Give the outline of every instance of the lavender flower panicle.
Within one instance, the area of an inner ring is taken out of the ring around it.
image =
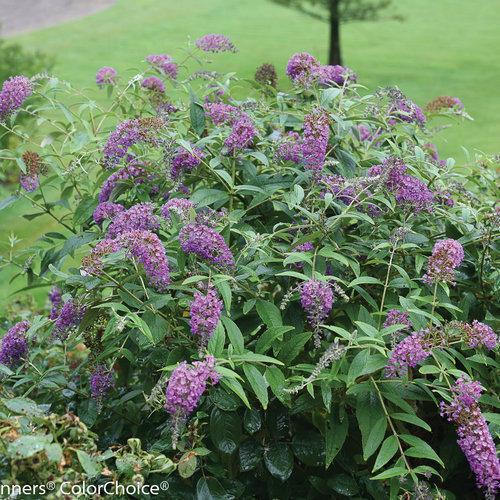
[[[223,52],[236,52],[237,50],[235,46],[231,40],[227,37],[223,35],[219,34],[207,34],[197,39],[195,42],[196,47],[205,52],[210,52],[214,53]]]
[[[141,203],[133,206],[127,210],[123,211],[118,211],[113,218],[111,223],[108,228],[106,238],[113,239],[123,233],[135,230],[146,231],[155,231],[159,229],[160,225],[159,218],[153,214],[154,205],[150,203]]]
[[[409,318],[409,314],[407,312],[401,311],[394,309],[390,309],[387,313],[385,322],[383,323],[383,327],[386,328],[391,326],[400,324],[405,325],[405,329],[413,327],[412,323]]]
[[[357,75],[349,68],[338,65],[327,65],[325,66],[321,66],[313,70],[313,74],[315,75],[317,80],[320,85],[330,85],[333,83],[339,86],[341,86],[357,82]]]
[[[428,330],[422,330],[413,333],[404,339],[395,346],[392,352],[386,367],[386,373],[387,377],[392,378],[406,375],[407,371],[409,367],[414,368],[431,355],[432,343],[427,339]]]
[[[279,143],[276,153],[277,159],[284,161],[290,161],[297,164],[301,163],[302,159],[302,140],[300,136],[297,132],[291,131],[282,137],[282,139]]]
[[[96,74],[95,80],[97,85],[102,88],[106,85],[116,85],[117,81],[118,73],[113,67],[105,66],[99,69]]]
[[[108,201],[113,193],[114,189],[118,186],[119,183],[132,179],[137,184],[143,183],[146,176],[146,172],[144,168],[136,162],[130,161],[126,166],[110,175],[102,185],[99,194],[98,199],[100,203]]]
[[[39,175],[45,172],[46,166],[39,154],[32,151],[25,151],[22,156],[22,159],[26,167],[26,173],[21,174],[20,179],[20,184],[23,189],[28,192],[32,192],[39,188],[40,182]]]
[[[320,66],[320,65],[316,58],[310,54],[305,52],[292,54],[287,64],[286,73],[292,81],[294,83],[308,88],[315,79],[316,72]]]
[[[106,143],[103,149],[104,161],[105,168],[114,168],[127,154],[129,148],[138,143],[143,142],[155,143],[154,133],[164,126],[164,122],[159,118],[150,117],[152,118],[138,118],[126,120],[119,124],[114,131],[110,134]]]
[[[254,124],[248,115],[244,113],[241,113],[237,120],[233,123],[231,133],[225,140],[224,144],[230,154],[235,154],[239,151],[249,147],[252,143],[257,133]]]
[[[150,76],[143,79],[141,83],[141,87],[152,92],[163,94],[165,91],[165,85],[161,79],[156,76]]]
[[[213,287],[209,287],[205,295],[195,291],[194,299],[191,303],[190,308],[190,328],[192,334],[199,337],[202,345],[205,345],[212,336],[219,322],[223,306],[222,300],[221,302],[216,291]]]
[[[106,201],[98,204],[93,213],[93,219],[96,224],[101,225],[104,220],[111,219],[126,209],[120,204],[115,203]]]
[[[318,171],[323,168],[325,161],[330,133],[329,118],[328,114],[322,109],[316,108],[304,118],[304,133],[302,143],[302,149],[303,161],[305,168],[312,170]]]
[[[208,116],[217,127],[224,124],[233,124],[238,118],[242,114],[241,110],[234,106],[220,102],[205,103],[204,108]]]
[[[465,330],[469,347],[474,348],[484,346],[486,349],[491,350],[495,349],[498,344],[498,336],[490,326],[476,320],[473,320],[472,325],[466,325]]]
[[[433,248],[432,254],[429,258],[427,272],[423,277],[424,283],[431,284],[441,282],[454,284],[455,280],[455,270],[461,263],[464,257],[464,253],[462,245],[458,241],[451,239],[446,239],[437,241]]]
[[[494,499],[500,487],[500,463],[496,453],[495,443],[489,431],[487,423],[481,412],[478,401],[482,391],[482,386],[478,382],[459,378],[452,388],[452,401],[448,404],[441,402],[441,416],[446,417],[448,421],[457,424],[458,444],[470,465],[471,470],[475,474],[478,487],[484,489],[487,498]]]
[[[79,303],[74,299],[69,299],[62,307],[54,325],[53,333],[53,337],[65,341],[72,331],[77,328],[82,320],[86,310],[85,306]]]
[[[154,68],[164,75],[171,79],[176,79],[178,72],[178,66],[170,56],[166,54],[153,54],[146,57],[146,61]]]
[[[179,364],[174,370],[169,378],[166,390],[166,398],[165,409],[171,415],[173,423],[172,441],[175,449],[179,433],[179,427],[189,416],[196,409],[203,394],[206,391],[209,380],[213,386],[218,383],[220,378],[215,369],[215,358],[211,356],[207,356],[204,361],[196,361],[188,365],[186,361]]]
[[[393,102],[388,111],[389,117],[389,124],[393,125],[399,122],[415,123],[420,126],[424,125],[426,121],[426,117],[421,108],[409,99],[401,98],[403,99],[398,99]]]
[[[120,246],[116,240],[103,239],[92,250],[90,254],[86,256],[82,259],[82,273],[97,276],[102,274],[104,265],[101,259],[104,257],[120,250]]]
[[[97,403],[98,407],[102,406],[102,402],[108,394],[113,388],[115,384],[113,374],[103,365],[97,365],[92,372],[89,379],[89,384],[90,388],[91,396]]]
[[[0,364],[2,364],[12,368],[18,366],[22,360],[26,358],[28,354],[28,342],[25,334],[31,326],[28,321],[21,321],[12,326],[2,338],[0,348]]]
[[[191,212],[194,210],[194,204],[190,200],[183,198],[172,198],[164,204],[161,208],[161,214],[165,219],[169,220],[171,217],[171,212],[175,213],[179,216],[182,221],[187,222],[189,221]]]
[[[179,240],[181,248],[184,252],[195,254],[200,258],[209,262],[218,267],[227,268],[232,268],[234,265],[234,258],[229,248],[221,235],[211,228],[202,224],[193,223],[187,225],[182,228],[179,234]]]
[[[333,306],[334,296],[330,283],[312,279],[301,284],[299,289],[301,306],[306,313],[308,320],[314,331],[315,346],[319,348],[320,342],[320,325],[328,316]]]
[[[4,121],[10,115],[20,109],[26,99],[27,99],[33,94],[33,87],[31,82],[26,76],[13,76],[4,81],[0,95],[0,122]]]
[[[150,284],[159,292],[165,291],[170,281],[169,265],[165,249],[161,241],[156,234],[146,230],[135,230],[122,233],[117,237],[117,242],[120,248],[125,248],[129,255],[137,259],[142,265]]]
[[[58,317],[62,302],[62,292],[60,288],[55,285],[49,292],[48,297],[51,304],[51,311],[49,315],[49,319],[53,320]]]
[[[189,172],[199,166],[202,161],[205,157],[205,153],[200,149],[192,145],[191,146],[191,151],[188,150],[182,147],[178,148],[176,153],[172,160],[171,174],[173,179],[177,179],[182,172]]]

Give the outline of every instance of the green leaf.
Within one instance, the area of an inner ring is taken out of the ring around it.
[[[385,439],[379,452],[374,465],[373,472],[379,469],[387,463],[394,455],[397,451],[398,447],[398,440],[393,434]]]
[[[358,285],[363,284],[374,284],[383,285],[383,284],[379,279],[372,277],[366,276],[363,276],[356,278],[352,281],[349,283],[348,287],[351,288]]]
[[[392,418],[413,424],[422,428],[432,433],[431,427],[423,420],[418,417],[414,414],[400,413],[394,413],[390,415]]]
[[[279,353],[278,357],[285,365],[290,363],[297,357],[304,347],[310,338],[312,334],[311,332],[305,332],[303,333],[294,334],[292,338],[282,344]]]
[[[252,408],[249,402],[243,387],[239,381],[235,379],[231,378],[224,378],[221,382],[222,385],[230,390],[236,394],[243,402],[248,408]]]
[[[182,478],[188,478],[192,476],[196,470],[197,464],[197,459],[196,455],[192,452],[187,452],[182,455],[179,461],[177,467],[179,474]]]
[[[44,415],[45,411],[41,408],[33,401],[27,398],[17,397],[19,398],[3,399],[2,398],[2,402],[6,408],[16,414],[20,414],[30,416],[40,416]]]
[[[193,100],[191,100],[190,109],[190,113],[191,127],[198,135],[202,135],[205,128],[205,112],[203,106],[202,106]]]
[[[76,452],[80,463],[86,474],[91,478],[97,476],[100,472],[101,469],[100,466],[96,460],[83,450],[77,450]]]
[[[215,284],[219,291],[223,299],[227,315],[230,316],[232,297],[232,295],[231,288],[227,282],[228,281],[224,281],[220,280],[221,281],[216,281]]]
[[[386,470],[379,474],[371,478],[373,480],[382,480],[387,479],[398,476],[405,476],[408,472],[405,468],[401,467],[395,467]]]
[[[278,399],[278,400],[284,404],[287,404],[291,397],[286,393],[283,390],[285,386],[285,377],[282,371],[278,367],[274,366],[271,366],[266,368],[265,376],[273,393]]]
[[[231,454],[235,452],[242,437],[241,419],[236,412],[226,412],[214,407],[210,417],[210,436],[216,447],[221,453],[227,454]]]
[[[220,357],[223,351],[225,343],[226,335],[223,326],[219,323],[217,326],[215,331],[213,335],[210,339],[207,348],[209,353],[216,357]]]
[[[333,460],[342,448],[343,445],[347,436],[348,428],[348,418],[346,415],[341,422],[338,417],[338,416],[332,413],[326,424],[325,435],[325,470],[329,467]]]
[[[267,392],[268,383],[264,377],[255,366],[248,364],[243,364],[243,370],[248,381],[259,401],[264,409],[267,409],[268,401],[268,390]]]
[[[387,421],[384,413],[377,396],[374,392],[363,392],[357,395],[356,415],[361,433],[362,437],[363,457],[365,461],[373,454],[384,439],[387,425]]]
[[[239,456],[240,468],[243,472],[247,472],[254,469],[260,462],[262,458],[262,448],[256,441],[252,439],[248,439],[240,445],[239,450]]]
[[[259,338],[256,343],[255,348],[255,352],[261,354],[265,353],[272,346],[274,341],[278,339],[281,340],[283,339],[283,334],[294,329],[290,326],[277,326],[268,328]]]
[[[239,328],[230,318],[226,316],[222,316],[222,322],[228,335],[230,342],[234,349],[237,354],[243,354],[244,350],[244,339],[242,334]]]
[[[8,444],[8,453],[15,459],[24,458],[28,458],[44,450],[51,442],[53,438],[52,435],[38,434],[31,434],[29,435],[23,435],[14,441]]]
[[[260,411],[256,409],[247,409],[245,412],[243,422],[244,429],[250,434],[254,434],[260,430],[262,425],[262,420]]]
[[[437,462],[444,468],[444,464],[440,458],[429,444],[428,444],[422,439],[412,435],[407,434],[403,434],[398,437],[408,444],[412,447],[405,451],[406,456],[412,456],[418,458],[427,458],[433,460]]]
[[[270,302],[262,300],[258,300],[256,304],[256,308],[259,315],[264,323],[269,327],[281,326],[283,324],[282,322],[281,313],[278,307],[274,304]]]
[[[330,486],[335,492],[344,497],[350,497],[356,495],[359,491],[359,487],[355,480],[350,476],[346,474],[342,473],[343,474],[337,474],[327,481],[328,486]]]
[[[0,211],[8,207],[14,203],[19,199],[19,196],[12,195],[0,201]]]
[[[290,477],[293,469],[293,456],[288,446],[284,443],[277,442],[271,444],[264,454],[264,461],[268,470],[272,476],[284,482]]]

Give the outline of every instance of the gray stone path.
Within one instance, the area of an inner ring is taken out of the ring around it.
[[[117,0],[0,0],[0,36],[7,36],[19,33],[27,32],[46,27],[52,26],[62,22],[86,16],[108,7],[112,5]]]

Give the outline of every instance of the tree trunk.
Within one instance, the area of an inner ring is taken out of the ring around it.
[[[330,36],[329,59],[328,63],[331,65],[342,65],[342,61],[340,41],[340,27],[339,8],[339,4],[341,0],[330,0]]]

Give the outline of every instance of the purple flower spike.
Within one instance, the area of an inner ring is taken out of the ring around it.
[[[77,328],[82,320],[85,313],[85,307],[73,299],[69,299],[62,307],[60,313],[55,322],[53,332],[53,336],[61,340],[66,340],[71,332],[72,331]]]
[[[495,498],[500,486],[500,462],[497,457],[495,443],[489,431],[487,423],[477,403],[483,389],[478,382],[467,380],[459,378],[452,389],[453,398],[450,404],[441,403],[441,415],[457,425],[458,443],[468,462],[472,471],[475,475],[478,487],[485,490],[487,498]]]
[[[458,241],[451,239],[439,240],[434,246],[430,258],[429,256],[427,273],[423,276],[423,281],[428,284],[439,282],[450,283],[454,284],[455,278],[455,270],[461,263],[464,257],[464,253],[462,245]]]
[[[422,330],[411,334],[396,345],[391,354],[386,369],[386,375],[391,378],[407,375],[406,374],[409,367],[414,368],[431,355],[432,344],[426,338],[427,330]]]
[[[116,85],[117,81],[118,74],[116,70],[112,67],[104,66],[97,71],[95,81],[96,79],[96,84],[100,87],[107,85]]]
[[[219,34],[207,34],[200,38],[195,41],[196,47],[203,51],[216,53],[221,52],[236,52],[237,50],[231,40],[227,37],[223,35]]]
[[[98,405],[102,404],[102,402],[105,397],[114,386],[114,379],[113,375],[105,366],[101,365],[97,365],[91,374],[89,379],[89,383],[92,400],[93,399],[97,401]]]
[[[200,149],[192,145],[191,146],[192,150],[190,151],[182,147],[178,148],[176,153],[172,160],[171,174],[174,179],[178,178],[182,171],[189,172],[199,166],[201,162],[205,157],[205,153]]]
[[[27,321],[21,321],[8,330],[1,340],[0,351],[0,363],[12,368],[19,365],[23,359],[27,358],[28,352],[28,343],[25,335],[30,327],[30,323]]]
[[[0,92],[0,122],[4,121],[9,115],[20,109],[26,99],[32,95],[33,89],[31,81],[26,76],[15,76],[6,80],[3,84],[2,89]]]
[[[118,210],[108,228],[106,237],[109,239],[114,239],[123,233],[135,230],[146,231],[155,231],[159,229],[160,223],[159,218],[153,214],[154,206],[150,203],[141,203],[133,206],[125,211]]]
[[[181,248],[184,252],[195,254],[200,258],[209,262],[218,267],[226,268],[234,266],[234,258],[229,248],[221,235],[211,228],[202,224],[188,224],[182,228],[179,234],[179,240]]]
[[[324,111],[320,109],[315,109],[304,118],[304,132],[302,150],[304,166],[308,169],[313,170],[321,170],[324,165],[327,149],[330,132],[328,114]]]
[[[469,347],[474,348],[484,346],[486,349],[491,350],[495,349],[498,344],[498,337],[494,331],[490,326],[476,320],[474,320],[471,325],[466,325],[466,333]]]
[[[171,79],[176,79],[178,71],[178,66],[170,56],[166,54],[155,54],[147,56],[146,61],[154,68],[167,77]]]
[[[207,382],[210,380],[212,384],[217,384],[219,380],[219,376],[215,369],[215,359],[211,356],[207,356],[204,361],[196,361],[189,365],[185,361],[179,364],[172,373],[168,382],[166,393],[166,400],[165,409],[175,418],[185,419],[194,411],[207,387]]]
[[[307,315],[308,321],[316,329],[328,316],[332,308],[334,297],[332,289],[329,283],[316,280],[310,280],[300,285],[300,297],[301,305]]]
[[[222,312],[223,304],[214,288],[210,287],[205,295],[199,292],[196,292],[190,306],[190,328],[193,335],[200,337],[203,346],[212,336],[218,324]]]
[[[140,83],[143,88],[152,92],[161,93],[161,94],[165,92],[165,85],[161,79],[155,76],[151,76],[143,79],[144,80]]]

